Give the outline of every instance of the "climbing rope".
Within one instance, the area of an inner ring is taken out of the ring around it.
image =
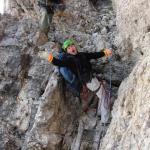
[[[112,86],[112,69],[111,62],[111,58],[108,58],[109,64],[109,98],[111,98],[111,94]]]
[[[106,86],[106,83],[101,82],[103,83],[101,83],[103,88],[103,94],[101,95],[105,96],[104,105],[104,106],[106,109],[110,109],[111,107],[111,99],[112,85],[112,69],[111,62],[111,58],[108,58],[107,60],[109,64],[109,87]]]

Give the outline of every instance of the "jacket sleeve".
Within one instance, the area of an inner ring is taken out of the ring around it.
[[[60,67],[70,67],[68,66],[72,63],[70,59],[62,60],[56,59],[58,58],[53,57],[52,64],[53,64]]]
[[[101,52],[95,52],[89,53],[85,53],[85,55],[87,58],[88,59],[97,59],[105,56],[105,54],[102,50]]]

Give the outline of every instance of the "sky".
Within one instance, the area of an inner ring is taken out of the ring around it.
[[[3,14],[4,10],[4,0],[0,0],[0,13]]]

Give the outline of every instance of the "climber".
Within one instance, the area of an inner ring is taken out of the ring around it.
[[[81,88],[82,86],[74,73],[67,67],[59,67],[59,71],[60,73],[63,77],[65,79],[67,88],[71,91],[74,96],[80,98],[80,94]],[[66,52],[62,49],[59,50],[59,54],[58,56],[59,60],[65,60],[66,58]]]
[[[71,39],[67,39],[63,44],[63,48],[65,52],[66,51],[65,55],[65,59],[63,59],[61,60],[54,57],[53,54],[49,54],[48,59],[48,61],[57,66],[63,67],[67,67],[75,76],[78,81],[79,81],[81,85],[86,85],[87,88],[92,91],[95,91],[97,96],[100,98],[99,96],[100,92],[99,93],[100,84],[97,78],[93,76],[92,71],[92,67],[90,61],[92,59],[96,59],[100,58],[104,56],[106,57],[110,57],[112,55],[112,51],[108,49],[105,49],[99,52],[90,53],[82,52],[78,52],[78,51],[75,45],[75,41]],[[103,123],[107,123],[109,119],[110,114],[110,110],[106,110],[108,109],[103,107],[105,109],[104,111],[104,115],[106,115],[102,118],[106,118],[103,121]],[[102,113],[101,115],[103,115]]]
[[[73,95],[74,96],[80,98],[80,93],[81,85],[77,79],[75,75],[76,74],[73,74],[69,68],[65,67],[56,67],[54,72],[58,75],[62,76],[65,80],[65,84],[68,91],[69,90]],[[66,53],[63,49],[62,47],[62,43],[61,43],[57,41],[55,41],[55,45],[53,47],[54,53],[56,53],[57,57],[59,60],[63,60],[66,59]],[[40,57],[44,54],[43,53],[39,55]]]
[[[53,16],[55,11],[58,11],[63,12],[65,9],[65,5],[64,5],[62,0],[38,0],[37,2],[40,9],[41,16],[40,17],[40,21],[39,26],[40,24],[40,29],[39,38],[41,38],[41,36],[45,36],[47,39],[48,41],[48,34],[50,27],[50,25],[52,21]]]

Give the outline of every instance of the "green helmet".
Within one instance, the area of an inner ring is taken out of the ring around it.
[[[65,42],[63,44],[62,48],[65,50],[70,46],[75,44],[75,41],[72,39],[69,39],[65,40]]]

